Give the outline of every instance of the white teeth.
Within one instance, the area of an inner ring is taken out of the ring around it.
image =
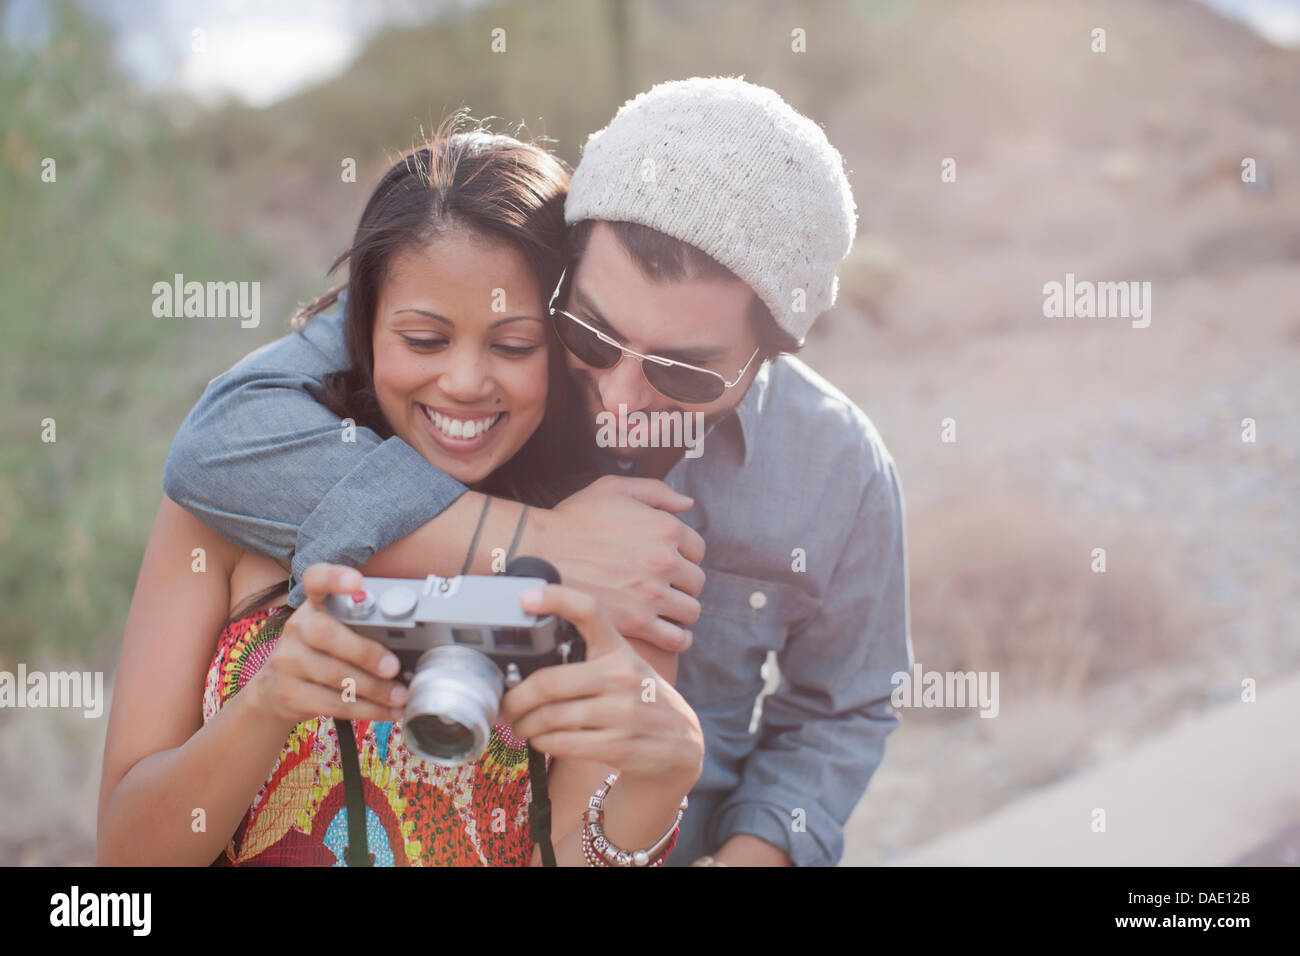
[[[487,418],[475,420],[467,420],[453,419],[425,407],[425,412],[430,421],[441,431],[449,437],[466,439],[474,438],[486,431],[494,425],[500,417],[500,413]]]

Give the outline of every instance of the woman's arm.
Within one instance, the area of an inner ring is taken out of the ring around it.
[[[398,659],[377,642],[360,636],[322,610],[326,595],[357,590],[362,576],[355,569],[319,564],[308,569],[303,580],[307,600],[285,623],[274,650],[250,682],[207,723],[202,722],[201,704],[206,672],[229,605],[229,580],[238,552],[169,500],[164,499],[149,542],[128,620],[106,745],[100,800],[97,863],[106,864],[144,863],[167,865],[210,863],[227,843],[278,758],[288,734],[298,722],[324,713],[347,719],[388,720],[399,718],[406,691],[393,679],[399,667]],[[193,548],[205,548],[208,566],[202,573],[192,569]],[[356,697],[341,694],[350,680]]]
[[[238,694],[206,725],[201,718],[205,677],[229,608],[229,579],[239,551],[164,496],[151,532],[126,624],[105,749],[99,805],[96,863],[100,865],[207,865],[227,843],[277,759],[289,729],[257,712],[251,695]],[[202,566],[193,552],[203,548]]]

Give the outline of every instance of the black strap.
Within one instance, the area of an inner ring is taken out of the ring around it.
[[[544,755],[534,749],[530,742],[528,746],[529,774],[532,793],[529,812],[530,840],[540,846],[543,866],[552,867],[557,866],[554,849],[551,839],[551,807],[547,779],[548,774]]]
[[[345,861],[348,866],[368,867],[373,865],[373,856],[368,850],[366,827],[367,814],[363,795],[360,769],[352,723],[334,718],[339,744],[344,781],[349,842],[345,852]]]
[[[361,776],[354,734],[351,722],[334,719],[339,742],[344,780],[349,839],[344,859],[349,866],[373,866],[373,857],[368,850],[366,830],[366,810],[362,791]],[[548,773],[544,755],[528,744],[529,775],[532,793],[529,809],[530,840],[540,846],[543,866],[556,867],[557,863],[551,837],[551,807],[548,785]]]

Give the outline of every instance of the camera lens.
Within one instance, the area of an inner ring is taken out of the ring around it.
[[[403,720],[404,733],[411,750],[437,765],[452,767],[475,761],[484,751],[498,713],[505,680],[496,664],[483,654],[463,646],[444,645],[430,649],[418,660],[409,689],[410,694]]]
[[[404,725],[406,732],[413,740],[413,750],[446,759],[460,760],[474,749],[474,735],[471,729],[460,723],[440,715],[422,714],[406,721]]]

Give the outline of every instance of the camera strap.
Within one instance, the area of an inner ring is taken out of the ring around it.
[[[368,867],[373,865],[373,857],[368,850],[366,827],[367,814],[363,794],[361,774],[352,722],[334,718],[338,738],[344,781],[348,831],[348,846],[345,851],[345,861],[348,866]]]
[[[541,851],[543,866],[552,867],[557,866],[554,849],[551,838],[551,805],[548,787],[548,773],[545,756],[528,743],[529,774],[531,789],[531,799],[529,807],[530,840],[538,844]]]
[[[345,851],[345,861],[348,866],[373,867],[373,856],[369,853],[366,829],[367,816],[362,787],[362,780],[352,722],[335,719],[342,766],[347,810],[348,846]],[[545,756],[528,744],[529,775],[531,791],[529,814],[530,841],[539,845],[544,866],[555,867],[557,863],[551,837],[551,806],[548,784],[548,773]]]

